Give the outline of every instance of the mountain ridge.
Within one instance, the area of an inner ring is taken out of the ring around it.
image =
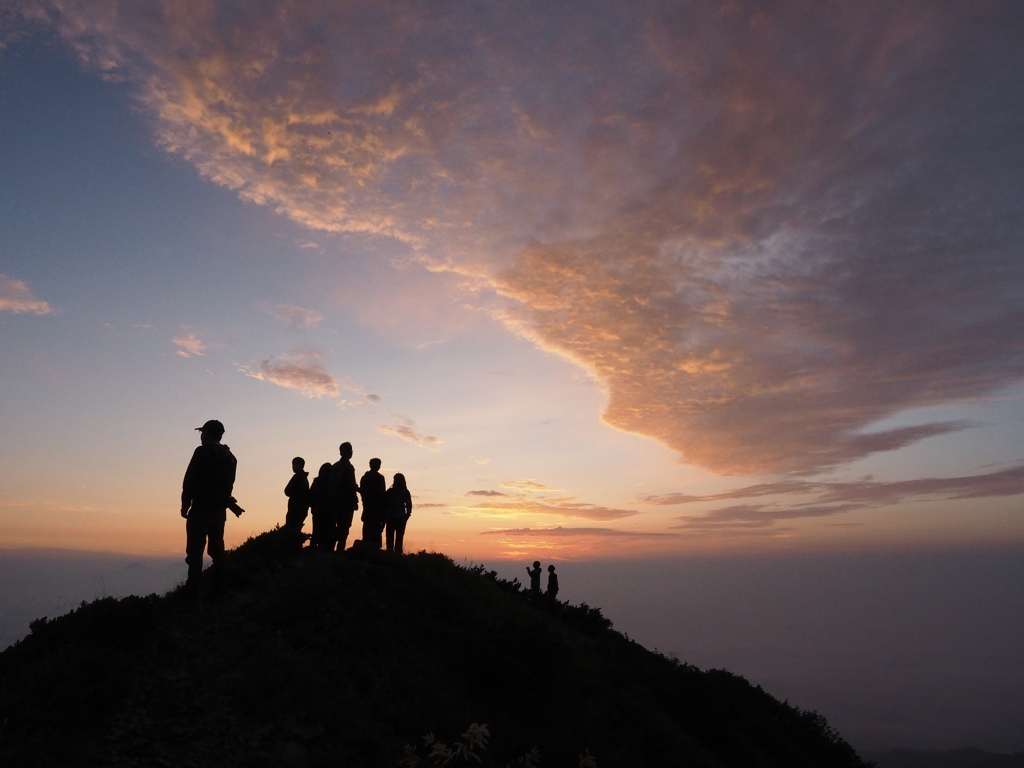
[[[205,766],[382,766],[442,764],[424,737],[455,746],[475,726],[488,725],[489,744],[476,754],[482,765],[574,766],[589,758],[600,767],[664,765],[723,766],[860,766],[865,764],[820,715],[791,707],[725,670],[703,671],[648,650],[614,631],[599,609],[530,598],[515,580],[507,582],[481,566],[462,568],[441,554],[394,555],[353,549],[343,555],[308,552],[294,532],[282,529],[259,535],[228,554],[225,596],[190,602],[179,588],[166,595],[95,600],[56,620],[35,620],[30,635],[0,654],[0,760],[10,765]]]

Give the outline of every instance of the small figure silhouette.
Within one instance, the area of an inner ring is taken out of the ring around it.
[[[332,470],[332,464],[327,462],[321,465],[318,475],[314,479],[310,488],[310,503],[313,521],[312,522],[313,529],[309,547],[326,551],[332,549],[336,536],[336,520],[335,507],[330,495],[330,477]]]
[[[548,572],[549,572],[546,596],[550,601],[557,601],[557,596],[559,589],[558,578],[555,572],[555,567],[553,564],[548,566]]]
[[[381,460],[373,457],[369,462],[370,469],[360,479],[359,489],[363,507],[362,519],[363,525],[362,538],[365,545],[377,549],[382,549],[382,535],[386,520],[386,480],[380,472]]]
[[[358,507],[358,488],[355,478],[355,471],[351,461],[353,450],[351,443],[345,442],[339,446],[340,460],[333,465],[330,477],[330,495],[334,502],[337,524],[336,532],[337,548],[339,552],[345,550],[354,512]]]
[[[532,571],[528,566],[526,569],[530,577],[531,589],[531,593],[533,597],[538,597],[541,592],[541,577],[542,571],[540,561],[534,561]]]
[[[184,476],[181,503],[181,516],[186,519],[186,561],[189,566],[185,592],[193,597],[198,594],[199,579],[203,568],[203,553],[205,548],[213,562],[212,567],[216,592],[223,589],[224,530],[227,509],[231,508],[238,517],[243,512],[232,496],[237,464],[237,460],[226,445],[220,444],[225,428],[219,420],[210,420],[197,429],[200,433],[201,445],[196,448]]]
[[[403,550],[404,535],[408,519],[412,513],[411,495],[407,487],[404,475],[400,473],[395,473],[391,488],[386,491],[386,542],[388,551],[401,554]]]
[[[300,457],[295,457],[292,461],[293,475],[283,491],[288,498],[288,505],[285,526],[301,530],[307,517],[309,505],[310,486],[308,480],[308,472],[304,471],[305,460]]]

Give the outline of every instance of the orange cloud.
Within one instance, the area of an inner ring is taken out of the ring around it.
[[[544,502],[529,500],[520,497],[512,500],[483,502],[466,507],[452,507],[466,514],[503,517],[526,515],[541,515],[559,517],[581,518],[590,520],[603,521],[616,520],[640,514],[635,510],[619,509],[579,502],[569,499]]]
[[[501,487],[512,490],[528,492],[535,492],[554,491],[558,489],[552,489],[530,478],[525,478],[517,480],[504,482]]]
[[[174,344],[182,348],[177,351],[177,354],[186,357],[190,357],[194,355],[202,356],[208,345],[197,338],[194,332],[190,332],[172,340]]]
[[[54,312],[53,308],[46,302],[35,298],[25,281],[19,280],[0,274],[0,312],[10,312],[16,314],[26,314],[45,315]]]
[[[900,411],[991,393],[1024,377],[1020,178],[1019,31],[1010,4],[812,4],[791,0],[766,12],[757,5],[641,0],[635,3],[515,6],[452,3],[424,10],[415,4],[283,0],[225,20],[217,2],[155,0],[141,5],[39,0],[30,15],[48,18],[89,65],[132,82],[164,148],[187,159],[207,178],[312,229],[398,239],[428,268],[465,275],[467,287],[499,294],[507,326],[588,369],[607,386],[606,424],[657,439],[688,461],[723,473],[814,472],[963,428],[957,422],[878,430],[872,426]]]
[[[240,365],[241,370],[248,376],[284,387],[293,389],[310,398],[319,398],[323,397],[338,398],[341,393],[337,379],[319,364],[319,356],[312,352],[297,352],[284,355],[279,359],[272,358],[262,361],[258,373]]]
[[[396,417],[398,422],[394,427],[378,423],[373,426],[383,434],[395,436],[421,447],[426,447],[432,450],[436,451],[443,441],[432,435],[427,435],[418,431],[413,420],[402,416]]]

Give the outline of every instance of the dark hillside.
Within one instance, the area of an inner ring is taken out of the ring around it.
[[[481,569],[459,568],[444,556],[424,553],[394,558],[378,552],[329,555],[304,552],[288,531],[271,531],[230,552],[226,597],[189,602],[179,591],[160,597],[97,600],[58,620],[34,622],[32,634],[0,655],[0,766],[399,766],[410,744],[423,765],[441,764],[422,739],[428,734],[453,747],[471,724],[488,724],[490,745],[475,748],[484,765],[578,766],[587,751],[600,768],[627,766],[737,766],[863,766],[853,750],[817,714],[798,711],[727,671],[702,671],[653,653],[613,631],[597,608],[531,602],[517,587]],[[535,748],[541,757],[521,760]]]

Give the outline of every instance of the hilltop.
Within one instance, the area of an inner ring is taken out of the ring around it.
[[[598,608],[532,601],[520,588],[481,567],[463,568],[439,553],[392,556],[381,552],[311,553],[290,530],[275,530],[258,536],[228,554],[225,596],[191,601],[178,589],[166,595],[97,600],[55,620],[37,619],[30,635],[0,655],[0,764],[24,766],[378,766],[463,764],[549,768],[653,766],[788,766],[863,766],[853,749],[816,713],[800,711],[726,670],[704,671],[650,651],[616,632]]]

